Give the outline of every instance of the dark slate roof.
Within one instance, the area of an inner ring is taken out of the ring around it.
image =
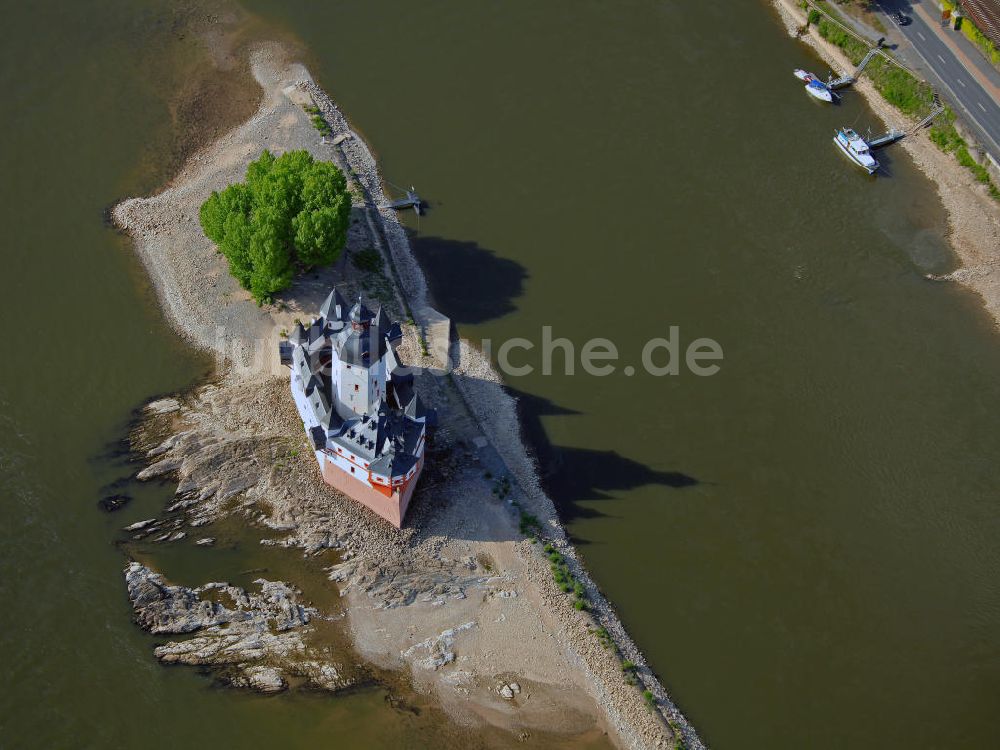
[[[424,428],[422,424],[407,417],[401,411],[392,409],[383,399],[379,405],[377,413],[368,414],[346,423],[340,435],[333,437],[332,441],[366,461],[371,462],[370,468],[378,473],[390,476],[405,474],[416,462],[415,451]]]
[[[294,345],[300,344],[306,340],[306,332],[301,322],[298,322],[289,336],[288,341]]]
[[[327,297],[320,309],[320,314],[329,322],[346,320],[348,308],[346,302],[340,294],[338,290],[334,288]]]
[[[415,456],[401,453],[393,452],[381,456],[370,464],[370,470],[378,474],[390,477],[403,475],[411,469],[417,460]]]
[[[315,426],[310,431],[310,436],[316,450],[320,450],[326,447],[327,441],[325,430],[319,426]]]
[[[366,330],[350,330],[338,343],[338,355],[341,360],[352,365],[368,366],[371,362],[370,341],[370,333]]]
[[[308,381],[304,390],[306,396],[311,396],[314,390],[318,388],[322,390],[323,383],[317,375],[313,374]]]
[[[404,410],[404,414],[411,419],[418,419],[422,418],[426,415],[427,411],[418,395],[414,394],[410,401],[406,406]]]
[[[395,406],[400,409],[405,408],[415,396],[415,392],[413,384],[413,377],[412,372],[404,375],[395,375],[391,378],[392,392],[394,396]]]
[[[345,421],[336,410],[331,408],[324,416],[321,420],[321,424],[328,432],[337,433],[343,430],[345,425]]]
[[[351,322],[361,324],[369,323],[374,315],[371,312],[364,304],[360,296],[359,297],[357,303],[352,307],[349,314],[349,318]]]
[[[317,342],[324,337],[324,324],[320,318],[313,321],[308,330],[308,342],[311,350]]]
[[[393,345],[397,344],[402,338],[402,330],[400,324],[397,322],[392,322],[386,332],[385,336],[389,343]]]

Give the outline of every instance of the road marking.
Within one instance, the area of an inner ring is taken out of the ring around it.
[[[922,33],[918,31],[917,34],[920,38],[922,41],[926,41],[926,39]]]
[[[977,102],[977,104],[984,113],[988,111],[986,109],[984,106],[981,102]]]
[[[960,78],[956,78],[957,82],[963,87],[966,87],[966,84]]]
[[[937,56],[939,59],[943,64],[946,64],[946,62],[944,58],[939,54]]]

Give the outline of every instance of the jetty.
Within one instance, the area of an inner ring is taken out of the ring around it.
[[[875,150],[895,143],[910,135],[914,134],[925,127],[929,126],[932,121],[945,110],[935,92],[932,111],[908,131],[892,128],[887,132],[879,136],[873,137],[867,136],[865,140],[870,150]]]
[[[906,136],[906,132],[894,128],[881,135],[876,137],[869,137],[865,139],[869,149],[873,150],[887,146],[900,140]]]
[[[412,207],[418,215],[423,215],[423,204],[422,200],[416,192],[412,184],[409,189],[405,190],[406,197],[401,199],[394,200],[388,203],[388,207],[398,210],[405,210]]]

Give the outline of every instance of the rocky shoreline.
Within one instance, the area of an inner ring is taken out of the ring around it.
[[[985,187],[981,184],[949,154],[941,152],[924,133],[903,139],[896,147],[906,151],[916,165],[934,184],[948,217],[948,240],[962,266],[951,274],[927,277],[936,281],[957,281],[979,295],[995,326],[1000,325],[1000,203],[990,197]],[[806,13],[792,0],[771,0],[773,6],[789,34],[815,50],[822,59],[838,70],[849,71],[855,67],[842,50],[820,37],[812,26],[803,34],[799,33],[806,23]],[[863,77],[853,86],[888,127],[909,130],[914,124],[885,100],[868,79]]]
[[[448,322],[430,307],[425,279],[395,213],[387,208],[377,165],[368,147],[301,64],[289,64],[278,45],[261,45],[253,51],[251,69],[264,94],[255,116],[195,155],[162,194],[123,201],[112,212],[117,224],[132,236],[168,317],[188,340],[215,355],[222,377],[188,394],[150,405],[132,441],[149,463],[140,478],[176,477],[176,498],[161,516],[129,531],[133,538],[164,544],[196,544],[196,537],[229,516],[269,533],[260,543],[298,549],[308,557],[330,551],[338,558],[325,568],[344,602],[343,618],[358,655],[378,668],[408,673],[415,688],[434,696],[457,722],[570,735],[602,727],[619,747],[703,747],[699,737],[670,699],[572,549],[522,440],[516,407],[487,360],[468,343],[450,337]],[[401,352],[404,360],[424,367],[416,382],[423,399],[442,413],[442,425],[406,527],[399,533],[320,482],[274,354],[282,330],[311,315],[334,282],[346,291],[378,298],[398,319],[412,318]],[[357,192],[346,257],[334,267],[301,281],[272,307],[260,309],[237,287],[197,223],[197,208],[209,193],[243,177],[247,163],[265,148],[279,152],[300,147],[343,168]],[[331,690],[349,684],[341,654],[315,647],[314,623],[334,614],[301,606],[292,584],[260,580],[260,594],[219,582],[196,588],[175,587],[138,562],[126,568],[127,585],[140,625],[166,634],[193,633],[192,639],[160,646],[157,659],[225,668],[229,684],[278,691],[296,677]],[[555,583],[542,544],[526,536],[539,536],[560,556],[586,593],[587,609],[580,611]],[[387,261],[383,272],[361,272],[347,259],[371,246]],[[321,139],[303,107],[317,106],[334,133]]]

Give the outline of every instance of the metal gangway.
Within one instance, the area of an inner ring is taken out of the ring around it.
[[[911,134],[916,132],[929,125],[932,120],[945,111],[945,106],[941,103],[937,92],[934,92],[933,99],[933,107],[930,113],[925,117],[910,130]]]
[[[883,134],[875,138],[868,137],[864,138],[870,150],[874,150],[894,143],[904,138],[908,133],[894,128]]]
[[[894,128],[883,134],[877,137],[872,138],[869,132],[864,141],[868,144],[869,149],[874,150],[895,143],[929,125],[931,121],[945,110],[945,106],[941,103],[936,91],[933,96],[933,107],[929,114],[908,131],[904,131]]]
[[[841,77],[836,79],[832,79],[827,82],[827,87],[832,90],[840,89],[855,83],[865,68],[875,56],[881,53],[881,46],[884,39],[879,39],[877,43],[864,57],[855,70],[853,74]]]

